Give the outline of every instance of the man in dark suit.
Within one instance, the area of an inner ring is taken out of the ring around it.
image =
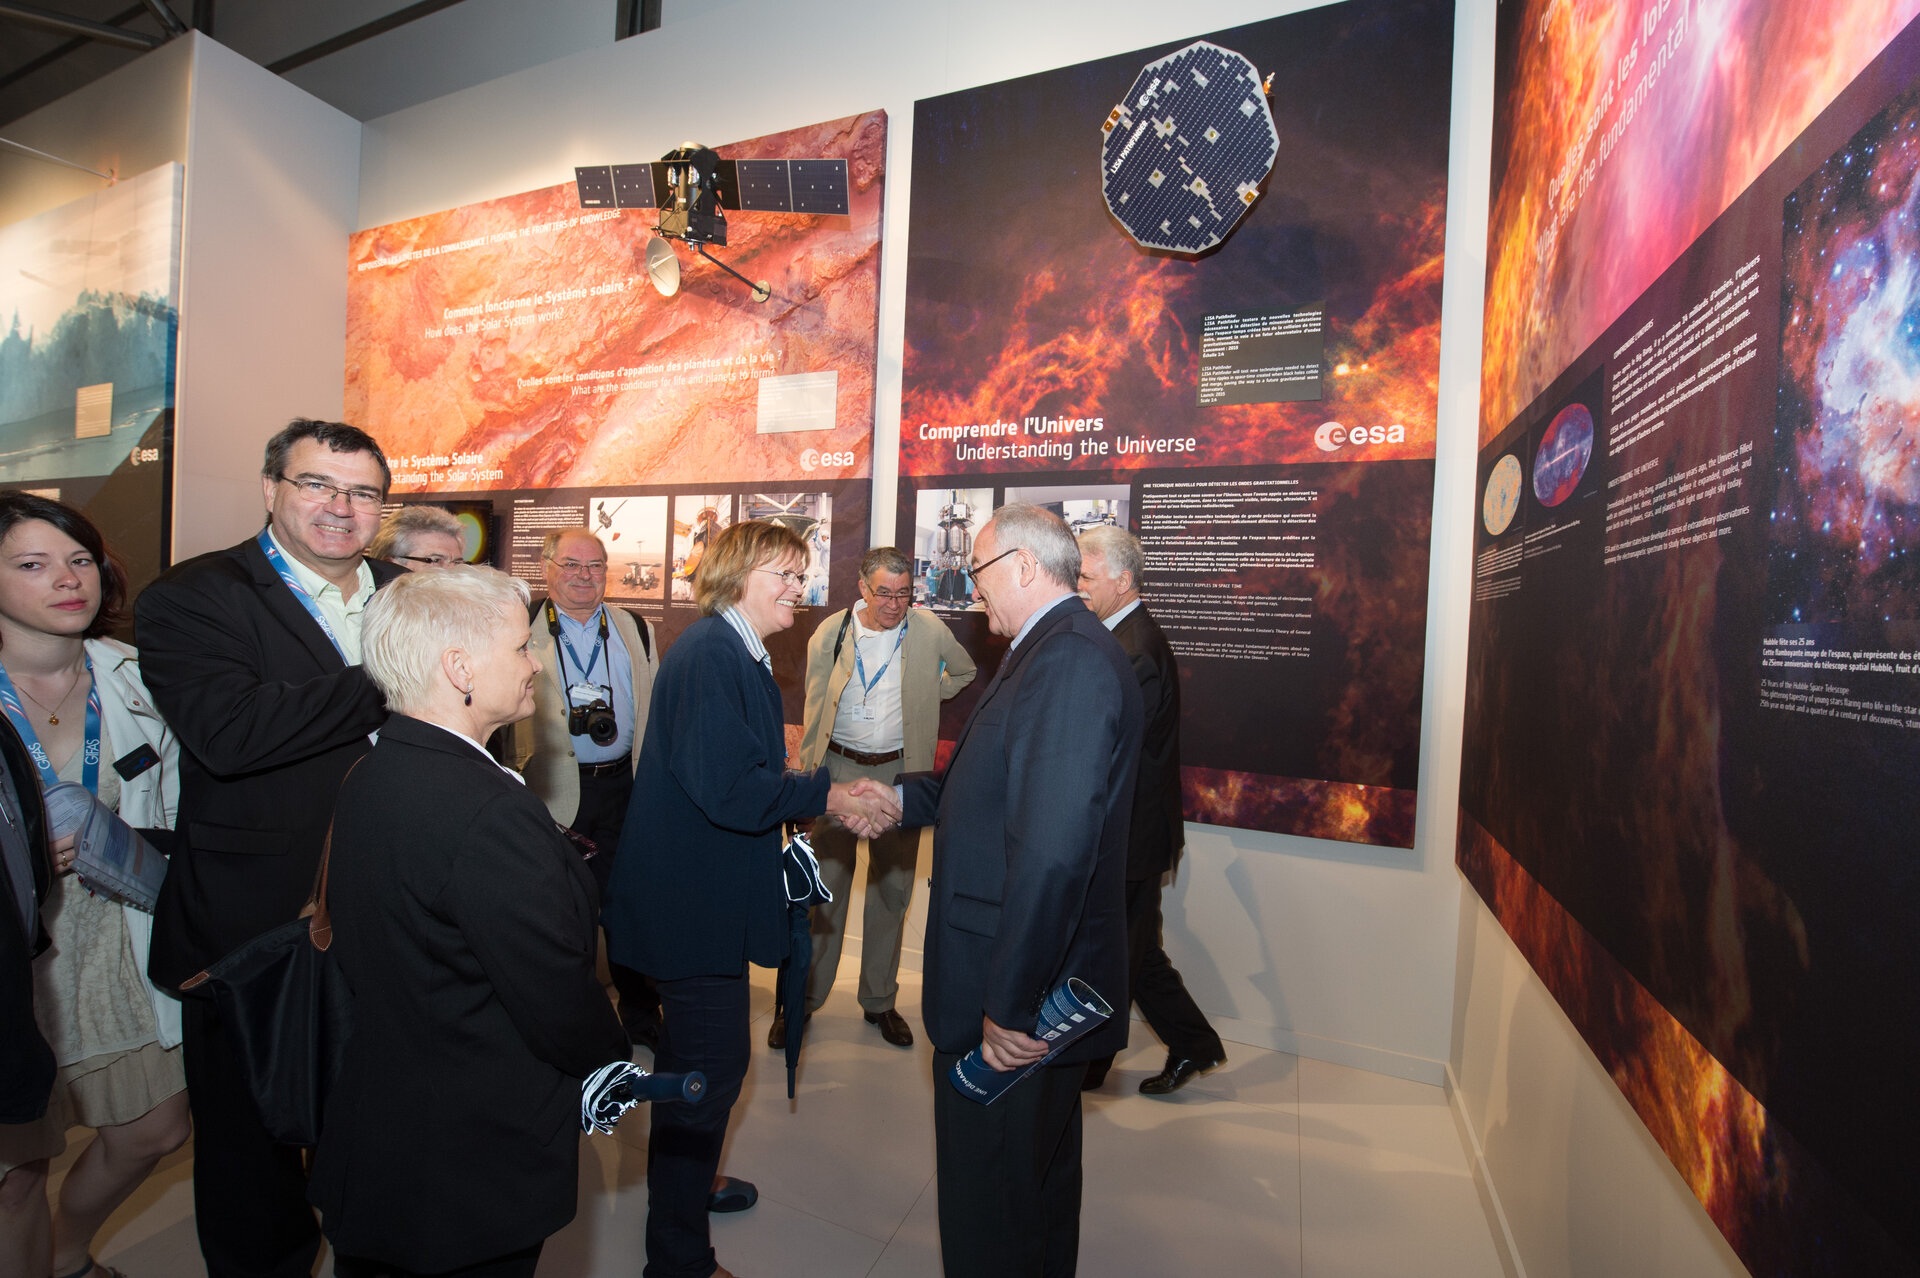
[[[1179,671],[1162,631],[1139,598],[1145,563],[1139,542],[1128,530],[1098,525],[1080,534],[1080,593],[1128,655],[1142,692],[1146,723],[1131,816],[1126,876],[1129,988],[1148,1023],[1170,1050],[1162,1072],[1140,1083],[1141,1094],[1170,1095],[1200,1073],[1224,1063],[1224,1045],[1186,989],[1162,947],[1161,884],[1184,844],[1179,747],[1180,707]],[[1113,1061],[1111,1055],[1090,1065],[1084,1089],[1098,1089]]]
[[[347,424],[297,419],[268,442],[261,480],[269,524],[257,538],[178,564],[149,586],[136,602],[136,632],[147,684],[183,746],[176,845],[156,910],[149,972],[156,983],[171,989],[252,937],[297,917],[309,897],[340,780],[387,717],[384,699],[359,665],[360,614],[376,588],[402,571],[362,555],[378,526],[390,473],[374,439]],[[195,1216],[210,1278],[300,1278],[310,1272],[321,1237],[306,1195],[302,1155],[269,1140],[242,1080],[212,1001],[190,996],[184,1000],[185,1064],[195,1131]]]
[[[946,1275],[1071,1275],[1077,1259],[1081,1180],[1080,1088],[1087,1061],[1109,1055],[1126,1041],[1121,1016],[1084,1035],[1053,1061],[985,1107],[959,1094],[946,1077],[960,1056],[979,1044],[986,1064],[998,1071],[1021,1070],[1043,1058],[1048,1046],[1033,1035],[1043,1001],[1065,978],[1076,977],[1115,1003],[1123,1002],[1126,972],[1124,898],[1127,829],[1143,724],[1139,687],[1123,651],[1074,592],[1080,564],[1075,541],[1058,516],[1018,503],[998,510],[975,540],[970,574],[994,632],[1012,641],[941,774],[916,774],[902,779],[903,823],[935,826],[933,875],[926,937],[923,1010],[934,1053],[936,1142],[942,1248]]]

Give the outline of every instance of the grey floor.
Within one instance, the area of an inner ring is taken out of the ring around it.
[[[1132,1046],[1085,1110],[1085,1186],[1080,1273],[1096,1276],[1196,1274],[1496,1278],[1503,1272],[1442,1089],[1229,1042],[1230,1063],[1164,1101],[1138,1096],[1137,1083],[1158,1070],[1165,1053],[1137,1021]],[[853,997],[851,961],[833,998],[810,1025],[797,1100],[788,1103],[778,1054],[759,1047],[732,1128],[723,1170],[758,1182],[762,1199],[750,1212],[714,1219],[715,1246],[722,1262],[745,1278],[917,1278],[939,1274],[928,1048],[891,1048],[863,1021]],[[643,1259],[646,1123],[638,1120],[607,1137],[582,1138],[580,1213],[545,1249],[541,1278],[637,1278]],[[191,1145],[172,1157],[109,1224],[99,1240],[99,1257],[135,1278],[203,1278],[192,1232]],[[900,1004],[919,1033],[917,974],[903,972]],[[757,1008],[771,1009],[771,975],[759,972]],[[76,1129],[53,1183],[90,1134]],[[755,1044],[764,1043],[766,1011],[755,1024]]]

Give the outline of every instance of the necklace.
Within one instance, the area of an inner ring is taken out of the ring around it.
[[[16,687],[40,709],[49,712],[48,725],[53,726],[59,725],[58,709],[72,694],[76,686],[81,671],[81,667],[75,667],[69,687],[52,709],[40,702],[27,691],[23,683],[16,682]]]

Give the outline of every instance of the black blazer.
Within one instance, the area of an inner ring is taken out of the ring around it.
[[[354,1031],[315,1155],[310,1193],[337,1252],[427,1273],[462,1267],[535,1244],[563,1227],[576,1213],[581,1080],[599,1066],[629,1056],[627,1039],[595,974],[597,896],[591,876],[540,800],[473,746],[437,727],[397,714],[341,789],[328,874],[335,956],[355,992]]]
[[[0,866],[0,1124],[33,1122],[45,1113],[56,1070],[55,1057],[39,1030],[33,1013],[34,991],[32,960],[49,944],[38,914],[53,879],[47,844],[45,815],[38,769],[10,722],[0,715],[0,763],[8,772],[17,805],[0,796],[0,803],[6,803],[7,836],[23,840],[30,880],[24,886],[25,901],[17,894],[11,873]],[[23,912],[31,921],[23,927]]]
[[[772,676],[750,655],[742,638],[723,617],[697,620],[678,637],[659,665],[627,815],[611,875],[605,917],[612,959],[658,979],[740,975],[749,962],[772,967],[787,957],[790,933],[780,868],[782,822],[812,819],[825,811],[830,782],[824,766],[812,773],[788,772],[782,696]]]
[[[1111,632],[1128,656],[1140,687],[1146,717],[1130,824],[1127,879],[1137,881],[1160,876],[1172,868],[1177,853],[1184,845],[1179,738],[1181,717],[1179,673],[1174,655],[1157,623],[1142,603],[1118,623]]]
[[[923,1010],[930,1039],[939,1051],[962,1053],[980,1043],[983,1013],[1003,1027],[1032,1032],[1043,999],[1066,977],[1081,978],[1115,1007],[1115,1017],[1062,1053],[1061,1064],[1096,1059],[1126,1046],[1128,1001],[1124,880],[1129,816],[1144,720],[1139,687],[1123,650],[1079,598],[1071,598],[1050,610],[1006,657],[964,727],[945,773],[903,777],[906,824],[936,827],[924,966]]]
[[[255,541],[179,563],[147,587],[135,603],[135,625],[145,683],[182,744],[180,798],[173,855],[156,908],[149,970],[154,982],[170,989],[257,934],[297,917],[312,889],[321,846],[342,775],[368,748],[367,735],[386,721],[384,699],[362,668],[347,666],[324,633],[273,570]],[[382,561],[370,561],[377,586],[404,571]]]

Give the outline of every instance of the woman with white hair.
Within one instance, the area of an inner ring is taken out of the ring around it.
[[[629,1055],[627,1040],[595,975],[597,896],[591,875],[542,802],[480,745],[497,729],[531,713],[539,664],[530,652],[526,585],[491,568],[457,565],[398,578],[376,594],[363,615],[363,664],[394,711],[373,749],[344,781],[336,809],[327,871],[334,954],[355,992],[353,1032],[315,1156],[310,1190],[344,1278],[423,1274],[515,1278],[532,1274],[543,1242],[576,1214],[580,1082],[596,1068]]]

